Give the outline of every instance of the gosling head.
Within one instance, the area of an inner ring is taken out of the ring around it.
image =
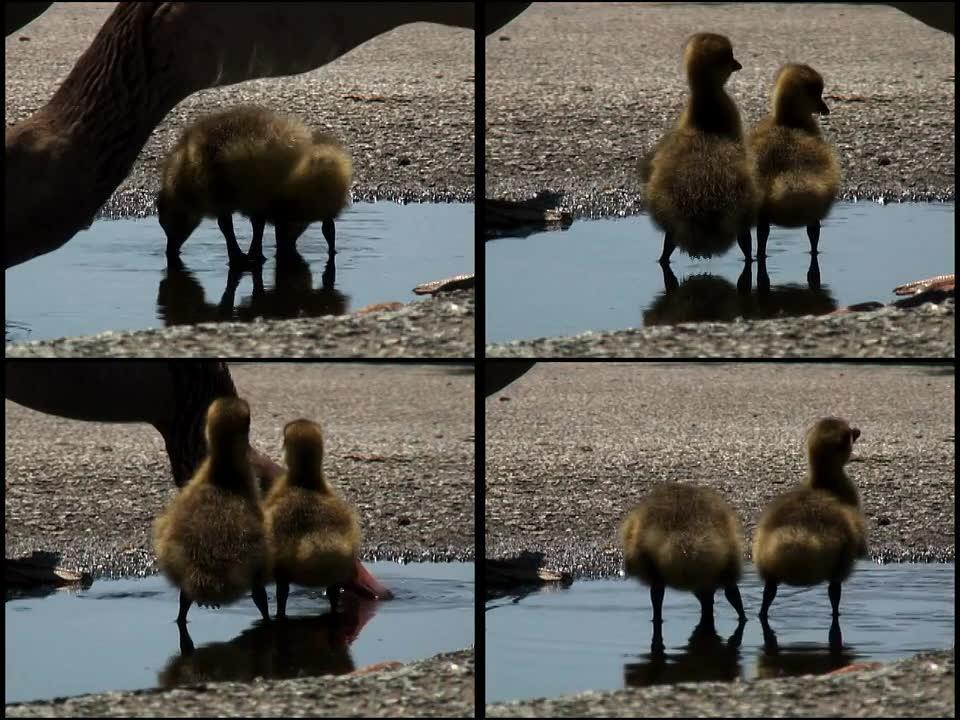
[[[686,43],[684,60],[688,81],[691,87],[722,87],[733,72],[741,70],[742,66],[734,57],[730,40],[722,35],[711,33],[699,33],[691,36]]]
[[[235,397],[222,397],[213,401],[207,410],[205,434],[209,455],[227,456],[242,460],[246,458],[249,445],[250,413],[249,406],[245,400]]]
[[[287,467],[292,478],[298,478],[311,481],[325,487],[322,471],[323,451],[323,434],[319,424],[305,419],[300,419],[288,423],[284,429],[284,454]]]
[[[167,237],[167,258],[178,258],[182,246],[202,220],[202,214],[195,211],[186,204],[178,200],[170,190],[163,188],[156,199],[159,221]]]
[[[860,429],[850,426],[844,419],[833,417],[827,417],[818,421],[807,433],[806,441],[809,459],[812,466],[820,467],[827,466],[841,467],[848,462],[851,456],[853,444],[860,437]]]
[[[802,120],[810,118],[813,114],[828,115],[830,111],[822,99],[824,84],[822,76],[810,66],[801,64],[786,64],[778,71],[772,97],[772,109],[777,118],[783,120],[795,119]]]

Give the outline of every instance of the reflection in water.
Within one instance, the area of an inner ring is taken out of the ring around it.
[[[842,634],[838,618],[834,616],[828,635],[828,645],[813,643],[799,643],[784,649],[780,648],[776,635],[765,618],[761,620],[764,644],[764,651],[757,659],[757,678],[772,678],[784,676],[796,676],[808,674],[825,674],[850,664],[859,656],[850,648],[844,648]]]
[[[758,319],[827,314],[837,308],[837,303],[828,289],[821,286],[819,264],[816,256],[812,256],[807,274],[808,289],[793,284],[771,287],[764,258],[757,261],[757,287],[753,288],[753,263],[746,262],[735,286],[724,278],[709,273],[689,276],[680,284],[669,265],[662,264],[664,290],[643,314],[644,325],[671,325],[687,322],[732,321],[737,318]]]
[[[213,681],[250,682],[257,677],[282,679],[306,676],[337,675],[348,673],[355,669],[349,647],[376,611],[376,602],[361,602],[356,605],[344,607],[343,612],[328,612],[320,616],[287,618],[270,622],[259,621],[229,642],[218,642],[195,648],[185,625],[179,626],[181,654],[170,659],[159,675],[159,685],[164,688]]]
[[[258,317],[270,319],[284,319],[346,314],[349,297],[335,289],[336,275],[335,256],[331,255],[327,259],[320,288],[313,288],[313,275],[309,264],[298,251],[278,254],[276,258],[274,287],[268,291],[264,286],[261,265],[250,271],[253,279],[253,294],[236,306],[235,295],[244,271],[229,269],[226,286],[219,304],[206,303],[205,291],[192,272],[187,270],[180,259],[169,261],[165,276],[158,287],[157,304],[158,316],[169,326],[205,322],[250,321]]]
[[[662,634],[662,623],[655,623],[650,652],[641,662],[625,663],[624,668],[624,681],[626,686],[635,687],[686,682],[735,681],[741,675],[741,661],[740,648],[746,623],[745,619],[740,620],[734,633],[725,641],[718,635],[712,618],[702,617],[682,651],[678,653],[666,654]]]

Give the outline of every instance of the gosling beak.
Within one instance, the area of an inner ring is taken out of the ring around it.
[[[822,99],[818,99],[818,110],[819,114],[824,115],[829,115],[830,113],[829,109]]]
[[[393,593],[379,582],[363,565],[361,561],[357,558],[356,563],[356,574],[354,580],[346,584],[344,587],[362,597],[381,600],[388,600],[394,597]]]
[[[733,58],[732,61],[731,65],[732,71],[738,71],[742,69],[742,65],[737,61]]]

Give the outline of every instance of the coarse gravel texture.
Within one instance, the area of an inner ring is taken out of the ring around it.
[[[472,365],[459,367],[399,364],[230,363],[230,369],[239,394],[250,402],[252,410],[251,443],[279,462],[282,427],[299,416],[321,421],[326,435],[324,467],[333,483],[358,506],[364,525],[363,555],[365,559],[474,560],[474,382]],[[161,435],[148,425],[79,422],[42,414],[7,401],[5,405],[6,447],[5,543],[7,557],[18,557],[34,550],[61,552],[63,567],[89,571],[96,577],[140,575],[155,572],[150,525],[176,492]]]
[[[836,145],[842,161],[844,198],[943,200],[955,198],[954,38],[893,9],[876,5],[737,3],[552,3],[537,3],[486,39],[486,197],[520,199],[544,190],[565,193],[564,203],[578,215],[634,214],[643,210],[639,162],[682,111],[688,92],[682,66],[683,45],[690,34],[704,30],[728,35],[742,67],[726,85],[739,107],[746,128],[756,123],[766,112],[775,71],[785,62],[808,62],[825,76],[825,100],[832,113],[819,119],[825,134]]]
[[[185,126],[204,115],[234,104],[258,104],[299,116],[312,125],[338,136],[354,157],[354,200],[401,199],[472,200],[474,195],[475,111],[474,31],[418,22],[379,36],[325,66],[301,75],[258,80],[197,92],[179,103],[155,130],[128,177],[104,209],[106,216],[154,214],[153,197],[159,188],[158,166]],[[7,126],[27,118],[47,102],[114,9],[115,3],[56,3],[36,20],[6,38],[5,108]]]
[[[838,415],[863,431],[847,469],[859,491],[867,521],[869,554],[877,560],[953,562],[955,545],[955,470],[954,369],[952,364],[932,365],[757,363],[540,363],[486,402],[486,557],[505,558],[525,550],[544,552],[546,566],[569,571],[577,578],[618,574],[622,559],[617,537],[618,526],[634,504],[659,481],[696,481],[717,489],[729,499],[743,522],[748,551],[757,519],[770,499],[802,480],[805,474],[804,433],[820,416]]]
[[[955,649],[945,650],[921,654],[899,662],[884,664],[879,668],[824,676],[810,676],[728,683],[689,683],[605,692],[589,692],[552,699],[539,699],[486,705],[487,717],[865,717],[955,717]]]
[[[783,318],[774,320],[739,320],[729,323],[709,322],[647,327],[615,331],[591,331],[573,336],[530,339],[486,346],[486,357],[584,358],[588,357],[657,358],[953,358],[955,354],[955,301],[951,298],[941,303],[925,303],[915,308],[901,309],[891,305],[878,310],[830,315]]]
[[[6,344],[6,357],[239,357],[294,358],[330,357],[339,358],[473,358],[476,350],[475,325],[475,295],[473,289],[446,293],[421,301],[411,302],[398,309],[348,315],[241,323],[207,323],[134,331],[108,331],[95,335]]]
[[[259,680],[252,683],[209,683],[166,691],[158,690],[104,693],[51,701],[6,705],[4,714],[8,717],[280,717],[322,716],[330,717],[474,717],[474,653],[472,649],[439,655],[394,669],[332,677],[316,677],[287,680]]]

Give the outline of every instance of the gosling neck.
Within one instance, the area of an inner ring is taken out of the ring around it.
[[[288,482],[292,485],[326,494],[333,492],[322,467],[322,458],[288,458],[287,465],[289,469]]]
[[[690,87],[691,95],[681,120],[681,126],[691,126],[703,132],[724,136],[734,140],[742,140],[743,135],[740,116],[735,104],[721,84],[691,81]]]
[[[842,464],[831,458],[816,458],[810,457],[809,482],[810,487],[827,491],[833,494],[842,502],[859,508],[859,498],[855,487],[845,472]]]
[[[775,100],[773,110],[774,121],[777,125],[802,130],[810,134],[820,136],[820,129],[818,124],[812,113],[798,109],[790,104],[791,103],[779,95]]]
[[[233,490],[252,497],[257,497],[258,489],[245,447],[242,451],[238,448],[212,450],[205,461],[208,469],[211,482],[224,489]]]

